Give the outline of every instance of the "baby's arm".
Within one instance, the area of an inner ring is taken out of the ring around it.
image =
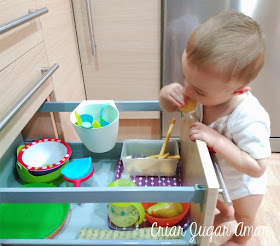
[[[246,174],[249,176],[256,178],[262,176],[265,171],[267,164],[267,158],[257,160],[251,157],[247,152],[243,151],[235,145],[232,141],[215,130],[209,127],[204,124],[199,122],[196,122],[191,126],[190,135],[191,140],[201,140],[206,142],[208,146],[212,148],[216,153],[232,166],[241,172]]]
[[[184,89],[183,86],[178,83],[172,83],[162,88],[159,98],[159,102],[162,109],[168,112],[174,112],[178,110],[178,107],[184,106],[185,104],[185,102],[183,92]]]
[[[267,164],[267,158],[263,159],[257,160],[253,158],[246,152],[240,149],[230,140],[226,137],[222,135],[221,135],[216,143],[214,147],[215,152],[228,162],[229,164],[241,172],[246,174],[252,177],[257,178],[263,175],[265,171]]]

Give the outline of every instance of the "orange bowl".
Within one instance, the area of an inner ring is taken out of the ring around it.
[[[145,216],[148,221],[152,224],[155,222],[157,223],[157,226],[159,226],[163,227],[176,225],[178,223],[185,217],[189,209],[189,203],[181,203],[181,204],[183,208],[183,213],[180,215],[175,217],[169,218],[158,218],[147,214],[146,210],[153,205],[157,203],[142,203],[143,206],[145,210]]]

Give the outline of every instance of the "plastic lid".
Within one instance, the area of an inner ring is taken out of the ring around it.
[[[109,187],[136,187],[137,185],[130,179],[130,175],[128,173],[124,172],[121,176],[121,178],[117,179],[112,183],[106,186]]]
[[[87,157],[89,158],[84,158],[75,160],[71,162],[62,169],[61,172],[66,178],[71,179],[80,179],[84,177],[85,177],[91,173],[93,166],[92,168],[92,164],[91,157]]]

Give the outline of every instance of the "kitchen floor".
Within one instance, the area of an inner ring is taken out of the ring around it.
[[[247,246],[280,246],[280,229],[279,225],[280,217],[280,153],[273,153],[270,158],[268,167],[267,171],[268,177],[267,191],[264,198],[257,215],[257,224],[264,227],[264,233],[260,236],[256,236],[252,237]],[[226,241],[226,237],[215,237],[212,242],[210,246],[217,246],[221,244]],[[237,222],[224,223],[228,227],[230,231],[234,231]]]

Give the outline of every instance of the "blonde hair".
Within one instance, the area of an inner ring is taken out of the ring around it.
[[[258,23],[251,18],[241,13],[231,10],[230,10],[212,17],[196,29],[191,36],[186,47],[187,58],[189,62],[204,70],[213,71],[213,66],[215,71],[222,75],[222,77],[228,80],[235,79],[244,83],[249,83],[255,78],[263,66],[265,49],[266,48],[264,35]]]

